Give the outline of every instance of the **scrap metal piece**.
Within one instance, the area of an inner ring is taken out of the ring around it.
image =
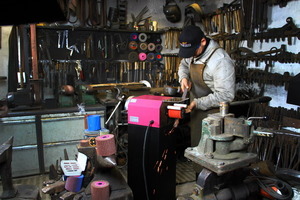
[[[17,190],[14,188],[12,180],[11,164],[12,160],[12,151],[13,137],[10,137],[7,141],[0,146],[0,162],[1,168],[0,172],[2,183],[3,191],[0,197],[2,199],[8,198],[12,198],[16,196],[17,194]]]
[[[63,181],[58,181],[53,184],[47,186],[41,189],[42,192],[46,194],[53,194],[61,192],[65,190],[65,182]]]
[[[112,168],[116,166],[117,164],[116,159],[116,155],[107,156],[103,156],[97,155],[96,160],[97,164],[99,167],[100,168]]]
[[[108,89],[112,89],[117,87],[128,88],[137,88],[146,86],[142,83],[138,82],[130,82],[126,83],[114,83],[100,84],[96,84],[86,85],[87,91],[102,90]]]

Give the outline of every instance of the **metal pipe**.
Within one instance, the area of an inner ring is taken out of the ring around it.
[[[18,63],[19,75],[20,73],[19,79],[20,87],[22,88],[24,87],[24,83],[23,72],[21,61],[21,40],[19,31],[19,27],[17,27],[17,49],[18,59]]]
[[[47,143],[43,144],[44,149],[45,148],[58,146],[65,145],[77,144],[81,141],[79,140],[71,140],[73,141],[57,142]],[[25,150],[36,149],[37,147],[37,145],[35,144],[31,145],[15,146],[11,148],[14,150]]]
[[[78,119],[82,119],[85,117],[83,116],[68,116],[66,117],[53,117],[41,118],[42,122],[49,122],[60,121],[71,120]],[[29,119],[23,119],[7,120],[6,120],[1,121],[0,119],[0,124],[19,124],[34,123],[35,121],[34,117]]]
[[[232,106],[241,105],[253,103],[266,103],[272,100],[272,98],[267,96],[263,96],[255,99],[240,101],[231,102],[229,105]]]

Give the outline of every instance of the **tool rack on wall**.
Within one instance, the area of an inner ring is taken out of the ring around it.
[[[289,1],[279,1],[275,3],[272,1],[261,1],[253,0],[249,1],[243,0],[239,1],[234,1],[229,4],[224,4],[224,6],[216,10],[215,12],[204,15],[202,22],[205,31],[225,49],[235,61],[236,65],[236,73],[238,81],[245,81],[249,83],[257,82],[263,89],[265,84],[280,85],[284,85],[286,90],[290,78],[292,78],[288,72],[281,74],[273,74],[270,72],[275,63],[300,63],[300,52],[291,52],[287,51],[286,45],[293,45],[292,38],[300,39],[299,35],[300,29],[293,23],[293,18],[289,17],[286,20],[286,24],[281,27],[275,28],[268,28],[269,7],[279,4],[281,8],[286,6]],[[256,52],[253,51],[253,43],[256,41],[260,41],[262,46],[263,42],[269,43],[280,42],[284,42],[280,48],[273,47],[269,50]],[[261,68],[254,70],[248,67],[253,66]],[[244,41],[245,43],[247,47],[244,47]]]
[[[224,4],[224,6],[217,9],[215,12],[206,14],[203,17],[202,22],[205,32],[218,42],[228,53],[238,48],[243,41],[247,41],[247,46],[252,49],[253,45],[253,42],[257,40],[268,42],[273,42],[288,39],[288,44],[292,46],[291,37],[299,37],[300,29],[296,27],[293,21],[293,18],[289,17],[286,20],[287,23],[281,27],[269,29],[268,26],[268,8],[279,4],[281,8],[287,5],[288,1],[280,1],[276,2],[272,1],[242,0],[238,1],[236,0],[229,4]]]
[[[166,84],[177,82],[177,70],[176,66],[179,59],[177,54],[162,54],[162,50],[178,46],[175,42],[180,29],[172,30],[168,28],[156,31],[111,29],[101,28],[63,26],[51,26],[35,25],[33,24],[29,26],[15,27],[16,32],[13,36],[16,46],[20,50],[15,56],[10,58],[14,61],[13,67],[18,66],[15,70],[13,77],[17,76],[17,74],[24,74],[24,80],[10,79],[10,82],[15,84],[15,88],[19,88],[32,94],[28,96],[41,96],[39,102],[34,102],[38,106],[42,101],[47,102],[50,98],[52,103],[61,94],[68,95],[64,91],[66,85],[71,85],[75,90],[75,97],[77,97],[78,91],[83,92],[86,85],[93,84],[138,82],[142,80],[148,81],[153,88],[162,87]],[[165,44],[161,39],[164,35],[168,39]],[[18,33],[18,30],[22,30],[22,34]],[[33,88],[31,81],[35,81]],[[16,41],[21,38],[20,44]]]
[[[160,32],[141,32],[133,31],[113,30],[82,28],[67,28],[37,27],[37,41],[39,62],[43,64],[49,62],[60,63],[81,63],[81,67],[85,69],[85,64],[100,64],[116,66],[118,62],[119,71],[122,71],[123,63],[133,63],[137,62],[139,64],[144,61],[149,63],[154,64],[162,60],[161,49],[162,51]],[[113,80],[116,81],[125,81],[120,76],[119,80]],[[134,81],[132,77],[126,81]],[[146,66],[138,65],[142,69]]]
[[[43,87],[52,90],[54,95],[58,93],[62,85],[71,85],[75,87],[79,85],[110,83],[115,83],[138,82],[142,80],[146,80],[154,87],[160,87],[164,85],[163,74],[164,73],[163,56],[161,52],[163,48],[161,37],[162,31],[146,31],[124,30],[116,30],[96,28],[68,27],[54,27],[36,26],[36,41],[39,78],[43,80]]]

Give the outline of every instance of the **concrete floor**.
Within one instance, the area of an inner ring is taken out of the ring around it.
[[[192,163],[193,162],[188,161],[184,162],[178,161],[176,167],[176,197],[182,196],[187,197],[191,195],[193,191],[196,180],[196,174],[193,168]]]
[[[179,183],[176,187],[176,197],[186,197],[190,196],[193,192],[194,186],[196,182],[194,181],[190,182],[188,182],[180,184]]]

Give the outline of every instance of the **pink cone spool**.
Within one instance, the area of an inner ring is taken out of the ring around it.
[[[147,59],[147,57],[146,53],[140,53],[139,56],[139,60],[143,61]]]
[[[103,135],[96,137],[96,150],[98,155],[103,156],[108,156],[112,155],[116,153],[116,147],[115,143],[114,136],[113,134],[105,134],[107,135]]]
[[[109,198],[109,182],[108,182],[104,180],[99,180],[101,181],[93,181],[91,185],[91,194],[92,200],[108,200]]]

